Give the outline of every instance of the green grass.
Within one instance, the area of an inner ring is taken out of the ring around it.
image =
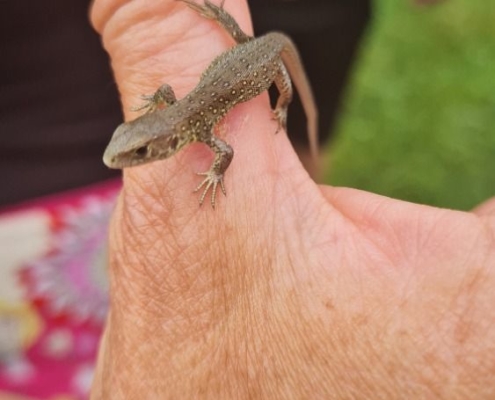
[[[374,21],[362,49],[352,82],[347,94],[342,117],[334,140],[329,147],[332,164],[326,180],[329,184],[354,187],[409,201],[458,209],[469,209],[483,200],[495,194],[495,1],[479,0],[445,0],[442,4],[432,7],[416,7],[407,0],[377,0],[375,10]]]

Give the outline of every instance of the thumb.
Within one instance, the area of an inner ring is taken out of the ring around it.
[[[194,172],[206,170],[211,162],[211,151],[200,144],[187,147],[170,159],[124,170],[124,186],[111,223],[110,270],[112,308],[99,360],[93,398],[109,398],[107,390],[116,390],[125,398],[139,397],[145,389],[153,388],[165,394],[179,371],[193,371],[201,351],[212,347],[210,341],[215,331],[228,322],[228,317],[253,290],[265,292],[269,281],[270,261],[276,254],[273,236],[274,220],[289,221],[295,209],[316,220],[326,204],[318,188],[302,168],[285,135],[273,135],[277,129],[265,94],[232,110],[220,126],[218,131],[234,149],[235,155],[225,180],[227,198],[220,198],[216,210],[203,206],[200,210],[197,197],[190,192],[199,182]],[[183,98],[197,83],[202,72],[216,55],[232,45],[232,41],[216,24],[203,18],[180,2],[148,2],[143,0],[108,3],[95,1],[92,13],[95,27],[102,33],[104,45],[109,52],[125,108],[130,108],[140,93],[151,93],[164,83],[170,84],[179,98]],[[225,7],[245,30],[249,20],[245,1],[230,0]],[[306,198],[305,208],[296,203],[299,197]],[[134,363],[128,363],[129,355],[133,355]],[[194,380],[194,371],[187,379]],[[194,397],[183,393],[182,398]]]

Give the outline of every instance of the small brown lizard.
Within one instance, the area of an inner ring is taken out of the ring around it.
[[[198,174],[206,177],[194,191],[204,188],[199,201],[201,206],[209,189],[212,188],[211,204],[214,209],[217,186],[219,183],[223,193],[226,194],[223,177],[233,158],[233,149],[229,144],[214,135],[213,129],[236,104],[247,101],[259,95],[275,83],[280,94],[273,114],[280,128],[286,129],[287,109],[292,99],[291,77],[294,82],[302,101],[308,122],[308,132],[312,154],[316,158],[317,148],[317,111],[312,92],[297,50],[291,40],[282,33],[274,32],[255,38],[244,33],[232,16],[223,9],[223,2],[219,7],[207,0],[200,6],[191,0],[177,0],[183,2],[203,16],[216,21],[233,37],[237,45],[218,56],[203,73],[197,86],[184,98],[177,100],[172,88],[165,83],[152,95],[142,97],[147,102],[137,110],[145,109],[146,113],[132,121],[121,124],[114,133],[103,157],[104,163],[111,168],[123,168],[142,164],[170,157],[188,144],[195,142],[202,142],[209,146],[215,153],[213,164],[207,172]]]

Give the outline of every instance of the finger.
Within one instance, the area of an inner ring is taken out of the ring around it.
[[[474,213],[479,216],[487,216],[491,217],[495,216],[495,197],[484,202],[473,209],[473,213]]]

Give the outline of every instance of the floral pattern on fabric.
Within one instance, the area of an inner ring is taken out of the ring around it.
[[[15,209],[5,210],[0,213],[0,262],[5,265],[0,270],[0,397],[15,394],[20,399],[86,399],[89,393],[98,345],[108,307],[106,268],[107,229],[110,215],[120,186],[119,182],[112,181],[107,183],[30,203]]]

